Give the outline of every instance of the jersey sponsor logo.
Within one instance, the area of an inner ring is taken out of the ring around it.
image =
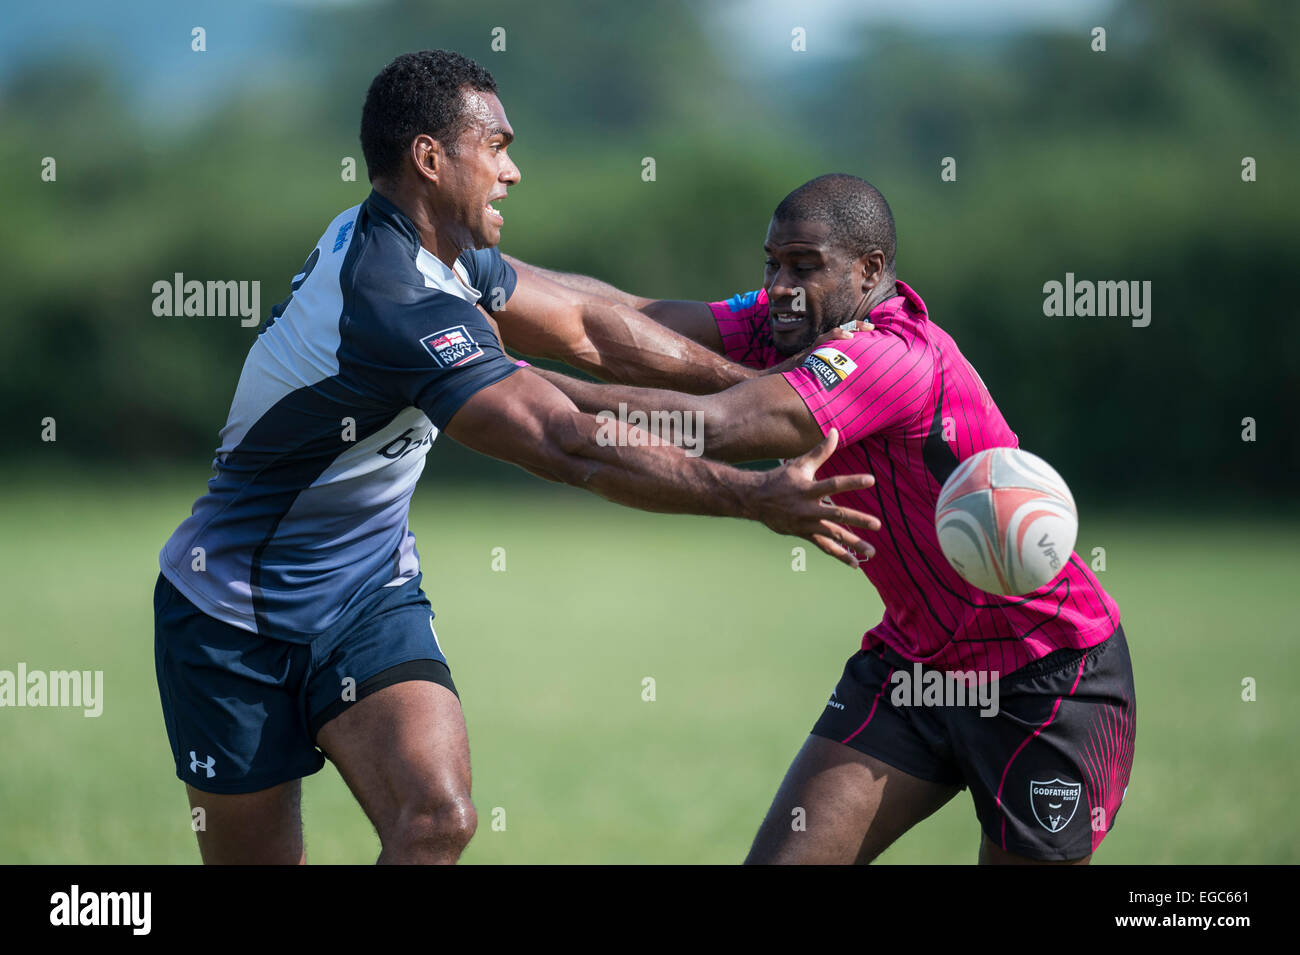
[[[815,350],[805,361],[803,367],[813,373],[826,391],[830,391],[847,378],[857,367],[856,362],[837,349],[828,346],[824,346]]]
[[[346,243],[351,230],[354,224],[353,220],[343,224],[338,231],[331,253],[336,253],[342,249]]]
[[[378,454],[392,460],[397,460],[424,447],[431,447],[433,440],[433,429],[429,430],[423,437],[411,437],[416,428],[408,428],[403,432],[377,451]]]
[[[1062,780],[1058,777],[1050,781],[1030,781],[1031,807],[1035,818],[1043,828],[1055,834],[1065,828],[1072,819],[1079,805],[1081,792],[1081,783],[1073,783]]]
[[[440,331],[421,340],[421,342],[441,367],[450,368],[464,365],[484,355],[483,351],[463,324]]]

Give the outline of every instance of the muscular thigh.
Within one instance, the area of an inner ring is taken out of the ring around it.
[[[447,687],[430,681],[415,680],[391,685],[369,695],[326,723],[318,732],[316,742],[331,759],[381,835],[399,824],[403,811],[436,809],[439,805],[469,798],[471,778],[467,733],[458,697]]]
[[[256,792],[232,794],[215,794],[186,786],[202,859],[206,865],[292,865],[305,863],[300,804],[301,780],[297,779]]]
[[[870,862],[911,827],[934,812],[961,790],[962,778],[946,742],[941,721],[928,711],[895,706],[891,698],[891,678],[897,667],[877,651],[863,651],[852,655],[804,746],[789,769],[751,850],[750,861],[825,862]]]
[[[810,735],[791,765],[754,842],[747,863],[826,864],[867,864],[915,824],[933,813],[959,792],[959,786],[936,783],[913,776],[839,742]]]

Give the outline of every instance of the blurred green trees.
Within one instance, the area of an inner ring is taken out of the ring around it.
[[[1,363],[6,460],[95,464],[208,460],[254,331],[229,318],[155,318],[151,283],[172,277],[260,280],[264,311],[287,294],[289,282],[329,219],[368,192],[356,131],[367,82],[398,51],[450,46],[494,71],[518,140],[511,150],[524,176],[505,204],[505,251],[553,267],[590,272],[645,295],[716,298],[759,285],[766,219],[787,190],[824,171],[849,171],[873,181],[891,201],[899,227],[899,270],[975,363],[1024,445],[1052,461],[1073,484],[1115,500],[1165,500],[1209,488],[1275,497],[1289,491],[1300,462],[1292,415],[1300,372],[1297,157],[1300,9],[1287,2],[1128,3],[1071,31],[963,38],[858,28],[857,55],[846,60],[790,51],[788,23],[733,38],[684,2],[534,4],[513,0],[490,9],[404,2],[302,11],[301,44],[317,70],[254,94],[243,88],[190,123],[139,119],[109,62],[53,59],[12,77],[0,93],[0,193],[8,227],[0,233]],[[1124,318],[1045,318],[1042,285],[1069,272],[1080,278],[1152,282],[1152,324],[1134,329]],[[40,442],[40,420],[58,420],[57,448]],[[1106,52],[1090,49],[1091,26],[1107,28]],[[42,158],[56,158],[57,181],[41,181]],[[357,182],[340,177],[344,156],[357,160]],[[956,181],[940,180],[942,158],[956,159]],[[1245,417],[1257,419],[1257,441],[1241,441]],[[656,181],[641,180],[642,158],[655,157]],[[1257,182],[1242,182],[1245,156],[1257,161]],[[494,26],[505,27],[506,51],[492,50]]]

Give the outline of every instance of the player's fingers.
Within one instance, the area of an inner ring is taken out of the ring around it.
[[[807,539],[814,543],[817,547],[830,556],[850,567],[857,568],[860,564],[860,560],[854,553],[827,536],[819,534],[809,535]]]
[[[802,536],[810,540],[814,537],[821,537],[841,548],[851,552],[858,561],[869,559],[875,554],[875,548],[844,526],[834,523],[827,518],[813,523],[804,524]]]
[[[810,450],[792,462],[798,467],[811,467],[813,474],[834,452],[838,444],[838,432],[837,428],[832,428],[825,438]],[[819,493],[818,497],[827,495]]]
[[[875,548],[855,534],[846,527],[828,520],[824,520],[821,525],[822,532],[840,545],[852,551],[860,559],[865,560],[875,555]]]
[[[824,506],[824,519],[833,521],[844,525],[863,528],[873,531],[881,530],[882,524],[879,518],[871,514],[854,509],[841,507],[834,505]]]
[[[851,339],[856,332],[870,331],[874,329],[874,324],[860,319],[843,325],[834,327],[821,335],[810,349],[801,356],[809,354],[821,345],[834,341]]]
[[[855,474],[853,475],[838,475],[824,479],[814,484],[809,491],[810,495],[814,494],[819,497],[828,497],[834,494],[866,489],[875,485],[875,476],[868,474]]]

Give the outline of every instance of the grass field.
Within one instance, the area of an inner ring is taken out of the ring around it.
[[[862,576],[812,551],[803,573],[791,571],[792,540],[740,522],[639,514],[563,488],[538,486],[536,493],[437,490],[431,473],[416,496],[413,520],[440,635],[462,695],[469,727],[480,828],[464,859],[473,863],[731,863],[741,859],[783,773],[864,631],[880,618],[880,601]],[[1287,593],[1295,583],[1297,525],[1206,521],[1109,522],[1086,515],[1077,550],[1107,549],[1104,582],[1121,606],[1135,667],[1139,706],[1136,760],[1124,810],[1095,860],[1099,863],[1300,863],[1300,817],[1287,808],[1300,780],[1297,625]],[[174,777],[154,679],[151,599],[158,549],[203,487],[200,475],[186,481],[155,477],[105,490],[86,482],[21,480],[4,488],[0,669],[103,669],[105,708],[98,719],[65,709],[0,709],[0,863],[195,863],[198,855],[182,784]],[[372,862],[379,842],[331,766],[304,783],[308,859],[317,863]],[[975,858],[979,829],[965,792],[885,854],[893,863],[969,863]],[[1256,678],[1258,700],[1242,702],[1242,678]],[[491,570],[492,548],[505,547],[506,571]],[[656,680],[656,701],[641,700],[644,677]],[[491,826],[495,807],[505,809],[505,831]]]

